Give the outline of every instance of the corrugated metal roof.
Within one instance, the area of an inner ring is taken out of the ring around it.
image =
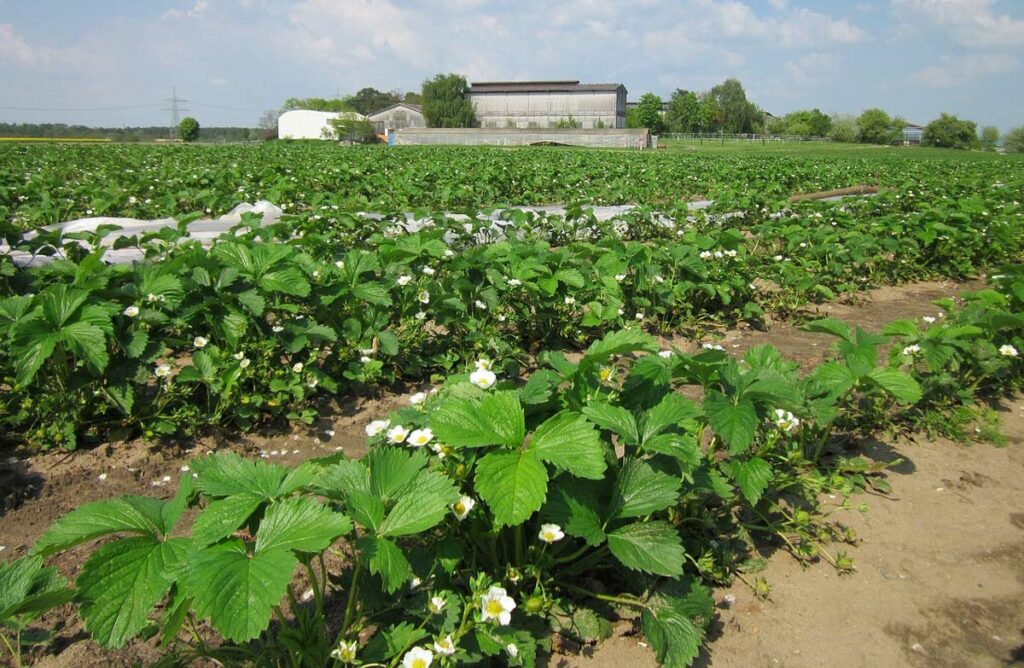
[[[367,119],[371,119],[383,113],[391,110],[397,107],[404,107],[409,109],[418,113],[422,113],[422,106],[403,102],[399,102],[378,110],[366,116]]]
[[[547,92],[607,91],[616,91],[623,88],[623,84],[613,83],[604,83],[582,84],[576,80],[559,80],[553,81],[474,82],[470,85],[469,94],[494,93]]]

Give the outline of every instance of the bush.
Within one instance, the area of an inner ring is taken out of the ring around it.
[[[960,119],[954,115],[942,113],[939,118],[932,121],[925,127],[921,143],[926,146],[963,149],[976,148],[979,144],[975,122]]]
[[[197,140],[199,135],[200,125],[198,121],[192,117],[186,117],[181,120],[178,127],[179,137],[183,142],[193,142]]]

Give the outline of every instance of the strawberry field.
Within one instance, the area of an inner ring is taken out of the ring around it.
[[[254,147],[0,146],[0,230],[10,249],[47,259],[27,268],[0,254],[0,436],[3,448],[25,459],[46,450],[82,451],[137,438],[164,448],[217,431],[238,434],[313,428],[333,401],[415,390],[412,403],[387,415],[366,415],[367,456],[321,456],[291,467],[220,451],[188,463],[171,498],[131,495],[86,504],[61,518],[24,554],[0,565],[0,627],[9,660],[48,651],[39,616],[55,608],[82,619],[90,638],[111,652],[139,639],[159,644],[167,661],[294,666],[535,665],[561,636],[590,643],[606,635],[611,620],[630,616],[663,666],[687,666],[696,658],[715,613],[710,588],[741,578],[757,590],[755,548],[772,541],[800,560],[852,574],[851,533],[820,511],[821,494],[885,493],[884,466],[832,446],[853,436],[957,430],[953,418],[1021,389],[1024,342],[1024,162],[1002,156],[876,150],[717,154],[432,148],[364,149],[284,142]],[[991,272],[989,287],[938,301],[926,320],[895,319],[880,331],[805,315],[814,304],[854,299],[872,288],[938,278],[965,279]],[[729,327],[765,328],[787,319],[834,338],[834,354],[813,368],[802,368],[768,345],[734,356],[715,341]],[[182,225],[116,241],[115,248],[136,248],[148,259],[132,265],[108,265],[99,240],[109,232],[24,231],[87,216],[177,217]],[[184,224],[261,198],[286,210],[280,222],[264,226],[254,213],[210,246],[186,236]],[[791,201],[793,195],[858,185],[878,186],[878,194],[827,201]],[[476,214],[499,206],[564,203],[566,215],[505,209],[500,226]],[[60,557],[84,544],[89,554],[71,579]],[[598,219],[587,206],[637,204],[609,219]],[[687,208],[693,199],[713,200],[707,209]],[[692,353],[664,341],[698,343]],[[407,212],[425,223],[410,232]]]

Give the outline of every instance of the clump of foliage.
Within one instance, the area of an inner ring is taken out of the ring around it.
[[[465,77],[457,74],[439,74],[423,82],[422,91],[422,110],[427,127],[452,128],[467,128],[476,126],[475,112],[472,104],[466,97],[468,89]]]
[[[942,113],[939,118],[932,121],[925,127],[922,138],[922,144],[928,146],[963,149],[975,148],[979,146],[976,124],[970,121],[960,119],[954,115]]]
[[[179,138],[184,142],[193,142],[197,140],[199,136],[200,128],[199,122],[194,117],[184,117],[179,124],[178,130]]]
[[[904,121],[897,117],[890,117],[884,110],[873,108],[864,111],[857,119],[857,140],[861,143],[889,145],[901,142],[903,138]]]

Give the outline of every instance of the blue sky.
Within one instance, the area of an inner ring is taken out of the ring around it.
[[[626,84],[631,100],[650,90],[666,97],[676,88],[705,90],[729,76],[740,78],[752,100],[775,114],[816,106],[826,112],[857,113],[873,105],[921,124],[946,111],[1004,130],[1024,124],[1024,0],[646,0],[520,0],[516,2],[445,0],[0,0],[0,121],[66,122],[93,125],[160,125],[169,122],[161,100],[170,96],[172,84],[202,125],[254,125],[261,113],[288,98],[352,93],[364,86],[417,91],[423,79],[442,71],[461,72],[472,80],[565,78]]]

